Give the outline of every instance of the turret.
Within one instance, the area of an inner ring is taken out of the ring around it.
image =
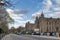
[[[38,20],[38,17],[36,17],[36,20]]]
[[[39,19],[41,18],[45,18],[44,17],[43,11],[39,17]]]
[[[41,14],[41,17],[44,17],[43,11]]]

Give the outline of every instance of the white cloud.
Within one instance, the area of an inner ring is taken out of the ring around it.
[[[20,17],[25,15],[23,14],[18,12],[20,11],[18,10],[7,9],[7,11],[12,19],[14,19],[15,23],[14,21],[14,24],[9,24],[10,27],[8,28],[11,28],[13,26],[16,28],[21,25],[23,24],[24,27],[24,24],[22,20],[24,20],[23,17]],[[16,15],[16,13],[17,13],[17,14]],[[19,13],[19,14],[18,15],[18,13]]]
[[[39,11],[33,14],[32,13],[32,18],[36,18],[38,15],[38,18],[41,14],[41,11],[39,9]]]
[[[22,21],[20,20],[15,20],[17,21],[13,24],[8,25],[11,27],[9,27],[10,29],[13,25],[16,29],[17,28],[20,26],[25,27],[25,24],[29,21],[30,23],[34,23],[34,21],[30,20]]]
[[[60,4],[60,0],[53,0],[58,4]]]
[[[49,17],[58,18],[60,18],[60,12],[55,12],[51,14],[48,14]]]
[[[26,22],[29,20],[25,20],[26,18],[23,12],[27,13],[27,11],[24,11],[20,12],[20,10],[16,9],[17,10],[7,9],[7,11],[10,15],[11,18],[12,16],[12,20],[13,18],[15,22],[13,24],[9,24],[9,28],[11,28],[13,26],[16,28],[20,27],[18,26],[23,26],[24,27]],[[32,22],[34,21],[29,21]]]
[[[35,22],[32,20],[26,20],[26,22],[30,21],[28,22],[33,23]]]
[[[42,7],[43,9],[41,9],[35,13],[36,13],[32,14],[33,17],[40,16],[42,10],[45,15],[45,17],[53,17],[53,18],[60,18],[60,0],[53,0],[53,1],[52,0],[44,0],[42,4],[44,5]],[[56,3],[56,4],[53,4]],[[54,2],[53,1],[54,1]]]
[[[56,11],[60,11],[60,6],[52,6],[52,10]]]
[[[52,4],[51,0],[44,0],[42,4],[43,4],[43,11],[45,12],[49,11],[49,9],[52,5]]]
[[[51,0],[44,0],[43,3],[44,4],[48,6],[51,6],[52,4]]]

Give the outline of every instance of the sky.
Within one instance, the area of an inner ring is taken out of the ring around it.
[[[13,20],[14,18],[14,23],[9,25],[9,29],[10,28],[13,26],[16,28],[20,27],[18,26],[23,26],[24,27],[26,23],[26,22],[31,21],[29,22],[34,23],[35,18],[36,16],[40,16],[42,12],[44,13],[42,14],[46,15],[44,16],[49,18],[50,17],[56,18],[60,18],[60,0],[11,0],[11,3],[15,4],[14,5],[14,7],[12,8],[8,8],[6,9],[8,13],[9,13],[12,18]]]

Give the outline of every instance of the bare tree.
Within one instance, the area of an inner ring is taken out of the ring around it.
[[[0,0],[0,28],[4,30],[5,34],[8,30],[8,23],[12,21],[12,19],[6,11],[6,7],[8,6],[9,8],[11,5],[8,1],[4,0]]]

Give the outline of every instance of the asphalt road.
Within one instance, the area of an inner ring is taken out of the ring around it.
[[[11,34],[7,35],[0,40],[60,40],[60,39],[54,38],[50,38],[37,36],[31,35],[18,35],[14,34]]]

